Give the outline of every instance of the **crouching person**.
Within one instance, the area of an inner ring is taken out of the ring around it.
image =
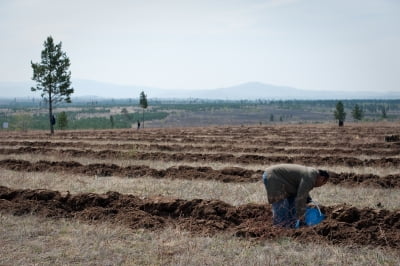
[[[294,164],[278,164],[270,167],[266,169],[263,175],[263,180],[267,193],[269,203],[272,204],[273,220],[274,225],[287,228],[296,228],[305,224],[305,218],[306,204],[312,201],[309,192],[315,187],[319,187],[325,184],[329,180],[329,175],[327,171],[317,169],[310,167]]]

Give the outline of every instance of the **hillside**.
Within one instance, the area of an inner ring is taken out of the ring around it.
[[[377,92],[365,91],[327,91],[322,89],[318,91],[301,89],[285,86],[280,86],[255,82],[250,82],[223,88],[197,90],[185,89],[164,89],[145,86],[129,85],[124,85],[77,79],[79,80],[73,80],[72,85],[75,90],[73,97],[81,97],[120,98],[138,98],[141,91],[145,91],[149,98],[172,99],[170,98],[181,99],[193,98],[206,99],[239,100],[245,99],[252,100],[259,99],[282,100],[294,99],[303,100],[330,99],[400,99],[400,92],[381,91]],[[40,97],[40,93],[31,92],[30,88],[35,84],[31,82],[0,82],[0,98],[31,97]]]

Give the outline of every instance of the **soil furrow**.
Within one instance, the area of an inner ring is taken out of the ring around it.
[[[93,137],[86,137],[76,136],[68,138],[57,136],[52,136],[51,141],[58,141],[78,140],[88,142],[92,141],[103,142],[123,142],[142,143],[142,142],[179,144],[196,145],[200,143],[204,143],[216,145],[232,145],[234,146],[246,140],[246,145],[252,146],[265,147],[284,146],[325,147],[340,148],[345,147],[369,149],[379,148],[393,148],[399,150],[399,143],[384,143],[384,135],[380,136],[377,140],[375,136],[373,140],[369,139],[364,140],[350,136],[339,135],[332,139],[324,138],[322,141],[317,139],[318,136],[313,135],[309,135],[305,132],[298,133],[299,138],[293,139],[283,136],[279,136],[272,138],[258,138],[251,135],[245,135],[232,139],[229,135],[219,138],[214,138],[210,136],[207,138],[198,138],[197,136],[189,137],[167,137],[162,135],[161,131],[159,136],[144,136],[140,135],[135,137],[121,137],[120,135],[111,137],[102,137],[93,132]],[[43,136],[5,136],[4,139],[25,141],[28,138],[32,140],[43,140]]]
[[[45,141],[41,142],[17,141],[0,141],[0,145],[12,147],[18,146],[18,148],[26,148],[30,147],[35,148],[62,148],[66,147],[71,148],[89,149],[102,150],[107,149],[124,151],[128,150],[137,151],[153,151],[186,152],[194,151],[197,152],[220,152],[243,153],[269,153],[267,154],[281,153],[289,155],[303,154],[308,155],[343,155],[348,156],[352,155],[357,156],[363,155],[390,156],[396,156],[400,154],[400,145],[390,149],[386,148],[382,148],[382,144],[376,144],[380,146],[377,148],[371,149],[361,148],[355,144],[354,147],[348,146],[345,149],[332,147],[322,149],[312,148],[289,148],[287,144],[280,146],[275,145],[267,147],[239,147],[236,145],[228,145],[224,146],[220,145],[205,145],[201,146],[178,144],[144,144],[140,143],[124,144],[111,144],[107,143],[103,144],[92,144],[85,142],[55,142]]]
[[[79,174],[102,177],[109,176],[117,176],[130,178],[147,177],[159,178],[182,179],[195,180],[193,179],[210,180],[215,180],[223,182],[255,182],[259,181],[262,174],[262,170],[256,171],[235,167],[229,167],[219,170],[215,170],[210,167],[201,167],[181,166],[171,167],[161,170],[154,169],[144,165],[123,167],[113,164],[95,164],[83,165],[77,162],[71,161],[63,161],[59,162],[53,161],[44,161],[32,162],[21,160],[6,159],[0,161],[0,167],[9,170],[31,172],[66,172],[74,174]]]
[[[31,162],[22,160],[6,159],[0,161],[0,167],[9,170],[29,172],[59,172],[77,174],[81,174],[91,176],[116,176],[132,178],[145,177],[180,179],[185,179],[192,180],[196,179],[207,180],[214,180],[222,182],[234,182],[238,183],[249,182],[256,182],[260,181],[263,170],[254,171],[237,167],[229,167],[219,170],[215,170],[210,167],[194,167],[182,165],[161,170],[154,169],[144,165],[123,167],[113,164],[93,164],[83,165],[74,161],[45,161]],[[345,185],[349,186],[360,185],[371,187],[388,188],[400,188],[400,174],[381,176],[371,174],[337,173],[331,172],[331,177],[329,182],[336,185]]]
[[[224,162],[240,164],[259,164],[266,165],[278,163],[289,163],[322,165],[342,165],[352,167],[356,166],[369,167],[396,167],[400,166],[400,158],[383,157],[376,159],[360,159],[352,157],[334,156],[306,156],[301,155],[297,156],[276,156],[272,155],[268,156],[253,154],[236,155],[227,153],[216,154],[190,153],[178,152],[180,153],[152,152],[144,152],[132,151],[126,152],[114,150],[99,150],[101,151],[89,150],[65,149],[64,150],[56,149],[29,147],[20,147],[22,148],[10,149],[4,148],[0,149],[0,154],[39,154],[59,156],[87,157],[101,159],[123,159],[140,160],[167,161],[205,162]]]
[[[133,229],[142,228],[154,230],[159,230],[168,226],[177,227],[197,235],[204,235],[211,236],[218,233],[226,233],[241,237],[257,239],[278,239],[284,237],[289,237],[304,242],[324,242],[337,245],[347,245],[358,246],[371,245],[387,247],[396,249],[400,247],[400,211],[379,210],[368,208],[360,209],[345,205],[321,208],[327,217],[322,223],[314,227],[306,227],[299,229],[283,229],[272,226],[270,206],[266,204],[249,204],[235,207],[218,200],[204,200],[200,199],[188,200],[161,197],[147,198],[141,198],[131,195],[125,195],[115,192],[109,192],[105,194],[88,193],[72,195],[67,192],[62,192],[41,189],[37,190],[16,190],[0,186],[0,212],[16,215],[32,214],[52,218],[67,218],[80,220],[93,223],[106,221],[112,223],[125,225]]]

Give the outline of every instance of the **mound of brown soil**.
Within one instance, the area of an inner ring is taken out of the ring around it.
[[[223,182],[256,182],[260,180],[262,170],[256,171],[239,168],[225,168],[221,170],[215,170],[210,167],[199,167],[183,166],[171,167],[164,170],[157,170],[144,165],[123,167],[113,164],[95,164],[83,165],[77,162],[51,161],[45,161],[31,162],[22,160],[6,159],[0,161],[0,167],[6,169],[17,171],[36,172],[42,172],[46,171],[78,174],[82,174],[91,176],[95,175],[100,176],[118,176],[132,178],[151,176],[157,178],[186,179],[192,180],[192,179],[215,180]]]
[[[267,156],[255,154],[247,154],[236,156],[231,153],[218,153],[214,154],[178,152],[174,153],[154,152],[129,152],[114,150],[100,150],[60,149],[55,149],[40,147],[21,147],[16,149],[4,148],[0,148],[0,154],[38,154],[59,156],[82,157],[86,157],[102,159],[110,159],[115,158],[124,159],[145,160],[173,162],[179,161],[194,162],[215,162],[245,164],[260,164],[291,163],[321,165],[343,165],[353,167],[357,166],[382,167],[396,167],[400,165],[400,158],[392,157],[385,157],[377,159],[359,159],[354,157],[334,156],[314,156],[318,154],[316,151],[313,155],[305,155],[285,156],[271,155]]]
[[[17,171],[36,172],[41,172],[45,171],[81,174],[91,176],[95,175],[100,176],[118,176],[131,178],[151,176],[157,178],[186,179],[192,180],[192,179],[215,180],[223,182],[256,182],[261,180],[262,170],[255,171],[245,169],[238,167],[229,167],[219,170],[215,170],[210,167],[198,167],[184,166],[171,167],[164,170],[157,170],[144,165],[140,165],[123,167],[113,164],[95,164],[83,165],[77,162],[71,161],[60,162],[54,161],[45,161],[31,162],[22,160],[6,159],[0,161],[0,167],[6,169]],[[367,174],[343,173],[337,174],[333,172],[329,182],[334,184],[355,185],[361,185],[384,188],[400,188],[400,174],[381,177],[377,175]]]
[[[124,224],[132,228],[147,228],[155,230],[167,226],[175,226],[199,235],[212,235],[219,232],[225,232],[241,237],[261,239],[273,239],[283,237],[291,237],[300,241],[327,242],[333,244],[360,245],[375,245],[400,248],[400,211],[377,210],[368,208],[360,209],[345,205],[330,207],[322,207],[322,211],[327,214],[327,219],[315,227],[307,227],[300,229],[284,229],[272,227],[270,205],[250,204],[235,207],[218,200],[186,200],[160,197],[143,199],[132,195],[125,195],[115,192],[109,192],[105,194],[97,194],[89,193],[73,195],[47,190],[15,190],[5,187],[0,187],[0,211],[17,215],[32,214],[55,218],[73,218],[91,222],[98,222],[107,221],[119,224]]]

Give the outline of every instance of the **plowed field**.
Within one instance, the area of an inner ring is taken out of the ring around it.
[[[385,142],[385,136],[400,133],[400,124],[349,124],[342,128],[331,125],[304,125],[190,128],[96,131],[75,131],[57,132],[53,137],[44,132],[0,132],[0,169],[17,172],[22,174],[48,172],[66,175],[82,175],[88,178],[116,176],[123,179],[148,178],[165,179],[208,180],[227,183],[260,183],[260,190],[264,190],[260,178],[264,168],[275,163],[297,163],[327,169],[333,174],[329,184],[336,186],[400,189],[400,144],[395,142]],[[197,235],[210,235],[226,233],[242,238],[258,239],[273,239],[288,237],[301,242],[319,241],[331,244],[384,246],[396,249],[400,247],[400,209],[388,210],[381,208],[357,208],[349,204],[320,207],[328,218],[318,226],[293,230],[286,230],[272,227],[270,206],[265,201],[234,206],[217,199],[199,199],[187,200],[173,197],[157,196],[145,197],[114,192],[73,194],[68,192],[45,189],[23,189],[5,186],[0,181],[0,212],[16,215],[32,214],[52,218],[68,218],[94,223],[105,221],[126,226],[134,229],[141,228],[156,230],[169,226],[177,227]]]
[[[195,234],[210,235],[220,232],[228,232],[239,237],[266,238],[292,237],[301,241],[324,241],[334,244],[362,245],[364,244],[386,246],[400,248],[400,211],[393,211],[366,209],[359,209],[347,206],[325,207],[321,209],[328,217],[322,224],[312,228],[306,228],[299,230],[289,230],[274,228],[271,223],[271,211],[266,204],[251,204],[235,207],[218,200],[186,200],[165,198],[161,197],[144,199],[130,195],[122,195],[116,192],[110,192],[106,194],[96,194],[62,195],[59,191],[41,190],[15,190],[0,186],[0,207],[2,211],[18,215],[30,213],[47,217],[80,219],[84,221],[107,221],[119,224],[124,224],[132,228],[139,228],[160,229],[167,226],[175,226],[190,231]]]

